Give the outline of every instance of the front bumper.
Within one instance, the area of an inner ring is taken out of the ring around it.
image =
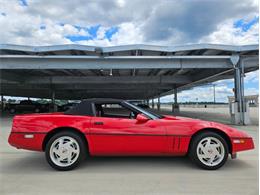
[[[239,137],[237,138],[231,138],[232,146],[232,154],[235,154],[237,152],[248,150],[254,149],[254,143],[252,138],[250,137]]]
[[[12,146],[13,146],[19,149],[23,149],[37,151],[41,151],[43,150],[42,145],[46,134],[40,133],[33,133],[15,132],[11,132],[10,136],[9,134],[8,143]]]

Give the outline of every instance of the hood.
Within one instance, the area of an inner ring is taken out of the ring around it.
[[[177,124],[173,122],[176,121],[182,122],[180,123],[183,125],[178,125],[178,128],[182,127],[181,126],[185,128],[186,130],[187,126],[190,126],[190,128],[196,131],[201,129],[210,128],[218,129],[226,133],[228,136],[233,137],[250,137],[246,132],[242,131],[230,126],[216,122],[200,120],[199,119],[195,119],[184,117],[180,117],[168,115],[165,115],[163,119],[167,121],[173,121],[172,125],[173,124]]]
[[[162,119],[169,120],[176,120],[191,121],[201,121],[203,120],[196,119],[185,117],[176,116],[168,115],[162,115],[165,117]]]

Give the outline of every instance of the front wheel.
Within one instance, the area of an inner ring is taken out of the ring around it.
[[[47,162],[55,169],[65,171],[73,169],[78,166],[81,161],[85,158],[86,152],[86,147],[83,140],[82,139],[78,134],[68,131],[64,131],[56,134],[47,142],[45,153]]]
[[[223,166],[227,160],[228,156],[228,146],[225,140],[219,135],[213,132],[206,132],[196,136],[192,141],[190,147],[189,155],[192,161],[199,166],[205,169],[210,170],[214,170],[219,168]]]

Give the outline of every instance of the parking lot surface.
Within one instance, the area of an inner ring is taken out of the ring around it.
[[[190,162],[188,158],[182,157],[107,157],[91,158],[82,163],[78,169],[67,172],[59,172],[51,169],[45,160],[44,153],[26,151],[24,150],[18,150],[8,145],[7,140],[11,127],[11,123],[12,117],[6,116],[0,118],[0,181],[0,194],[83,194],[166,194],[244,194],[258,194],[258,125],[246,126],[233,126],[239,129],[243,129],[253,137],[256,145],[256,149],[238,154],[238,158],[234,160],[229,159],[224,167],[215,171],[208,171],[199,169]],[[199,119],[198,110],[190,108],[185,111],[186,107],[183,112],[187,116],[197,116]],[[201,112],[212,112],[216,120],[217,113],[209,109]],[[205,119],[206,114],[201,117]],[[211,120],[209,113],[208,120]]]

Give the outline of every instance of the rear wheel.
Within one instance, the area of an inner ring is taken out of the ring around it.
[[[205,169],[210,170],[214,170],[219,168],[223,166],[227,160],[228,156],[228,146],[225,140],[219,135],[213,132],[206,132],[196,136],[192,141],[190,147],[189,155],[192,161],[199,166]]]
[[[45,153],[47,162],[55,169],[65,171],[73,169],[79,165],[81,161],[85,158],[86,154],[86,146],[84,142],[81,137],[77,134],[69,131],[63,131],[65,132],[60,132],[51,137],[46,146],[46,148]]]

